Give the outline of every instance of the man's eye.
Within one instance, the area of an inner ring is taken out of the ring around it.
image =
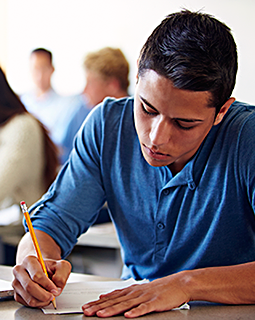
[[[142,111],[147,115],[155,115],[158,113],[154,111],[152,113],[151,111],[146,108],[148,107],[144,107],[146,106],[142,103],[141,102]]]
[[[182,126],[179,121],[176,120],[175,123],[180,129],[185,130],[189,130],[193,128],[195,126],[191,126],[185,127],[187,126]]]

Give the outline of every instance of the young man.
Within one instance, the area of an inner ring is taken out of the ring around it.
[[[234,87],[237,68],[236,46],[228,27],[206,14],[184,11],[169,16],[157,27],[142,48],[138,63],[138,76],[135,97],[116,101],[109,99],[94,109],[78,134],[71,157],[46,195],[31,210],[35,210],[32,220],[37,231],[45,260],[51,275],[51,281],[45,277],[34,254],[29,235],[22,239],[18,249],[17,262],[14,272],[15,299],[23,304],[38,307],[48,304],[53,297],[62,291],[70,271],[70,265],[62,259],[69,254],[80,234],[86,231],[96,218],[98,211],[106,199],[120,239],[124,264],[123,278],[150,279],[150,283],[132,287],[104,296],[99,300],[83,306],[84,315],[106,317],[125,312],[125,316],[131,318],[155,311],[169,310],[191,300],[202,300],[232,304],[254,304],[255,241],[254,196],[255,173],[254,169],[255,155],[251,151],[255,146],[254,130],[255,124],[255,108],[238,102],[230,96]]]

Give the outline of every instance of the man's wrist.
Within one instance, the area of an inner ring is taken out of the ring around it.
[[[188,301],[185,302],[200,300],[204,300],[205,295],[204,294],[207,290],[205,289],[206,285],[203,281],[202,279],[204,278],[204,273],[206,273],[206,269],[197,269],[193,270],[187,270],[179,272],[178,275],[180,278],[180,284],[183,291],[188,298]]]

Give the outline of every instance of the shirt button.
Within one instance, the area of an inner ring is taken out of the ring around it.
[[[162,223],[160,221],[157,225],[158,229],[163,230],[165,227],[166,226]]]
[[[170,193],[169,189],[165,189],[164,191],[163,189],[163,194],[166,195],[168,195]]]
[[[194,182],[195,181],[192,181],[188,183],[188,186],[190,190],[194,190],[196,186]]]

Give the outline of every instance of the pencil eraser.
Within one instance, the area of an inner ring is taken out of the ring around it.
[[[20,205],[24,205],[25,203],[25,201],[21,201],[20,204]]]

